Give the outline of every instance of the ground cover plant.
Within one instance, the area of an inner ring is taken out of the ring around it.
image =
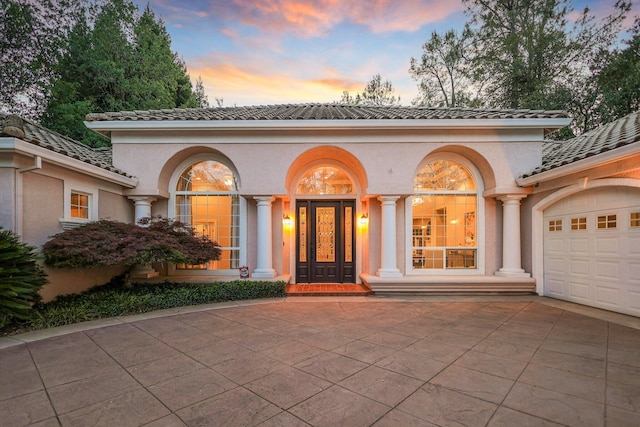
[[[142,313],[160,309],[209,303],[253,299],[285,297],[285,281],[272,282],[241,280],[226,282],[204,283],[182,283],[168,282],[152,284],[139,284],[127,285],[123,276],[114,279],[111,283],[93,288],[83,293],[61,296],[50,302],[34,305],[27,318],[17,319],[0,329],[0,334],[7,335],[31,330],[47,328],[103,318]]]

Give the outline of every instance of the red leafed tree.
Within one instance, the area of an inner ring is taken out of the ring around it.
[[[43,252],[46,265],[56,268],[82,268],[121,265],[132,266],[164,262],[175,263],[201,264],[211,260],[219,260],[221,253],[219,245],[205,236],[196,234],[193,228],[186,224],[168,219],[156,217],[141,219],[140,226],[111,220],[100,220],[57,234],[43,246]]]

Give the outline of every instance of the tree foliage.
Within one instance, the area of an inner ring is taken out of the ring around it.
[[[423,53],[420,60],[411,57],[409,71],[414,80],[418,82],[419,93],[412,103],[419,106],[448,107],[479,106],[477,95],[473,94],[471,76],[472,69],[469,57],[473,57],[472,48],[472,33],[467,25],[459,35],[455,30],[449,30],[442,35],[434,31],[429,39],[423,46]]]
[[[344,91],[339,102],[345,104],[373,106],[383,106],[400,105],[400,96],[397,96],[390,80],[382,81],[380,74],[375,74],[367,84],[362,92],[353,96],[347,91]]]
[[[32,305],[40,299],[38,292],[47,282],[46,275],[38,263],[35,248],[21,242],[17,235],[11,232],[0,228],[0,327],[7,323],[13,318],[27,319]]]
[[[47,127],[93,146],[104,146],[109,144],[107,139],[88,130],[83,123],[86,113],[94,112],[195,107],[199,105],[183,60],[171,50],[171,40],[164,24],[147,5],[141,15],[131,0],[109,0],[77,12],[74,26],[68,36],[63,55],[55,68],[56,78],[52,80],[51,93],[43,118],[43,124]]]
[[[45,0],[36,2],[25,0],[0,0],[0,73],[0,110],[34,119],[42,113],[48,93],[48,87],[55,75],[54,68],[63,52],[66,38],[72,26],[75,14],[82,0]]]
[[[103,219],[57,234],[42,247],[46,265],[56,268],[83,268],[120,265],[131,266],[162,262],[196,264],[204,263],[210,260],[219,260],[221,253],[218,244],[210,240],[205,236],[197,234],[193,228],[181,222],[160,218],[149,218],[141,220],[141,226]]]

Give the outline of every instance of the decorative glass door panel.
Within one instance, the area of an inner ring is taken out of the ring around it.
[[[297,212],[296,237],[296,283],[353,283],[355,279],[354,259],[355,260],[354,200],[340,201],[308,200],[310,201],[298,201],[296,205]]]
[[[315,214],[316,218],[315,231],[316,253],[315,261],[318,263],[326,262],[331,263],[335,262],[336,242],[336,226],[335,207],[317,207]]]

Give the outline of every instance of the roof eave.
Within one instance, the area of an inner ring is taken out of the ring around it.
[[[559,129],[572,123],[570,118],[477,119],[374,119],[324,120],[181,120],[123,120],[101,121],[85,121],[85,125],[90,129],[100,133],[107,134],[113,131],[138,131],[161,130],[236,130],[323,130],[346,129],[442,129],[461,128],[472,129],[533,128],[544,129],[545,131]]]
[[[64,168],[73,170],[120,185],[127,188],[134,188],[138,183],[138,179],[134,177],[129,177],[101,168],[98,166],[64,155],[30,143],[17,138],[8,137],[0,138],[0,150],[10,150],[17,153],[32,156],[40,156],[48,162]]]
[[[618,148],[598,154],[564,165],[523,178],[518,178],[516,181],[520,187],[530,186],[549,181],[569,175],[586,171],[595,167],[622,160],[630,156],[640,153],[640,145],[636,144],[631,144],[626,146]]]

